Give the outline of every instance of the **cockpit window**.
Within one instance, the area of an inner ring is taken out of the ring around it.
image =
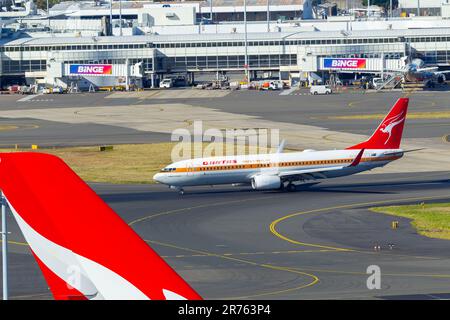
[[[174,171],[177,169],[175,168],[170,168],[166,167],[166,168],[161,169],[161,172],[169,172]]]

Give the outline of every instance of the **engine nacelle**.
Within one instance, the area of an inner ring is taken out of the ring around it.
[[[251,182],[252,186],[253,189],[258,190],[268,190],[279,189],[281,186],[281,181],[280,177],[273,175],[258,175],[253,178]]]

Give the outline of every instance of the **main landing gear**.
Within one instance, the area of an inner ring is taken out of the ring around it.
[[[283,183],[280,188],[280,190],[289,192],[293,192],[296,191],[296,185],[291,182],[289,182],[286,184]]]

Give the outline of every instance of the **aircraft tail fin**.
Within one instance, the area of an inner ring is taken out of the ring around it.
[[[370,138],[366,141],[347,148],[348,149],[398,149],[400,146],[409,102],[409,98],[400,98],[395,104],[390,111],[377,128]]]
[[[202,299],[199,295],[109,207],[96,194],[89,186],[85,183],[60,159],[51,155],[39,153],[0,153],[0,187],[19,226],[49,285],[55,299],[153,299],[157,300],[174,299]]]

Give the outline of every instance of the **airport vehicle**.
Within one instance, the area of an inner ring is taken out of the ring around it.
[[[310,94],[316,95],[323,94],[331,94],[332,92],[332,90],[330,86],[326,85],[312,85],[310,89]]]
[[[371,83],[373,88],[376,89],[380,88],[385,82],[383,79],[384,78],[379,77],[375,77],[372,79],[372,83]]]
[[[19,93],[20,91],[20,87],[22,86],[18,85],[12,85],[7,87],[8,92],[13,93]]]
[[[266,81],[265,83],[264,81],[260,87],[261,90],[281,90],[282,88],[282,84],[276,81]]]
[[[346,176],[384,166],[389,163],[402,157],[404,153],[400,146],[409,100],[408,98],[400,98],[372,135],[367,141],[349,147],[344,150],[334,150],[324,151],[306,150],[302,152],[288,153],[282,153],[283,142],[276,153],[218,157],[200,158],[180,161],[167,166],[154,176],[154,180],[160,183],[168,185],[183,194],[183,187],[190,186],[232,184],[246,184],[257,190],[285,189],[290,191],[295,190],[297,184],[314,182],[323,179]]]
[[[172,79],[168,78],[166,78],[162,80],[159,85],[161,89],[162,88],[169,88],[173,87],[173,83]]]
[[[58,86],[54,87],[47,87],[43,89],[43,93],[46,94],[60,94],[64,93],[64,91],[62,87]]]
[[[85,183],[60,159],[48,154],[25,152],[0,153],[0,187],[10,209],[44,276],[55,299],[73,300],[88,299],[100,300],[105,299],[121,300],[140,299],[162,300],[167,299],[202,299],[199,295],[142,239]]]

